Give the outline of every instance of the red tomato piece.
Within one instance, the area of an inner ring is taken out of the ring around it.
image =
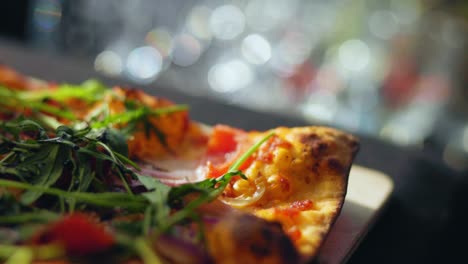
[[[207,153],[209,155],[214,155],[225,154],[236,150],[238,143],[236,140],[237,136],[245,133],[244,131],[227,126],[223,125],[217,125],[213,128],[213,132],[208,142],[208,146]]]
[[[227,169],[215,167],[211,162],[208,162],[206,166],[207,170],[206,171],[206,177],[209,178],[216,178],[222,175],[227,172]]]
[[[246,140],[246,132],[242,130],[223,125],[218,125],[213,128],[213,132],[209,139],[206,157],[206,178],[216,178],[226,173],[231,165],[251,146]],[[239,170],[243,170],[249,167],[255,159],[254,155],[247,158],[239,168]]]
[[[113,245],[115,241],[114,236],[104,229],[104,226],[95,222],[87,215],[80,213],[73,213],[52,224],[48,228],[33,239],[33,243],[38,243],[40,244],[45,243],[58,242],[63,244],[67,252],[72,255],[84,255],[99,252],[107,249]]]
[[[228,172],[230,166],[240,157],[242,153],[240,152],[232,158],[219,165],[215,166],[210,162],[208,162],[206,166],[207,170],[206,177],[209,178],[215,178],[219,177]],[[253,162],[254,161],[254,157],[248,157],[242,164],[238,169],[242,171],[249,167]]]

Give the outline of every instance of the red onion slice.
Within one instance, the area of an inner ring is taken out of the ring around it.
[[[158,179],[163,183],[170,186],[175,186],[187,183],[192,183],[201,181],[205,179],[205,175],[204,168],[200,167],[196,169],[180,169],[168,171],[159,168],[155,168],[141,167],[140,173],[144,175],[154,177]]]
[[[243,194],[237,197],[229,198],[231,197],[219,197],[219,200],[226,204],[227,204],[235,208],[241,208],[252,204],[256,202],[262,198],[265,192],[265,184],[262,182],[258,182],[260,183],[255,183],[256,190],[255,191],[251,196],[246,196],[248,195]]]

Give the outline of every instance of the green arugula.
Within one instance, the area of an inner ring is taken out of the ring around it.
[[[20,91],[16,91],[16,96],[23,101],[32,102],[30,101],[39,102],[46,100],[53,100],[59,102],[65,102],[70,99],[79,99],[83,100],[87,102],[96,102],[102,100],[106,93],[110,91],[107,87],[98,81],[90,79],[86,81],[79,85],[65,84],[59,85],[56,89],[52,90],[36,90]]]
[[[17,177],[20,181],[30,183],[43,189],[55,185],[66,169],[72,173],[68,191],[86,191],[96,178],[97,173],[90,163],[90,159],[98,163],[108,162],[112,172],[119,176],[123,185],[129,194],[131,192],[127,177],[131,171],[126,164],[136,165],[127,158],[128,151],[124,137],[119,135],[117,131],[111,129],[102,131],[98,133],[92,132],[90,128],[78,130],[63,126],[58,127],[54,132],[55,137],[49,138],[38,124],[32,121],[27,120],[16,123],[12,122],[4,122],[1,127],[6,128],[5,135],[0,143],[0,149],[7,155],[0,164],[0,172]],[[23,194],[21,200],[25,204],[31,204],[41,197],[43,191],[27,187],[28,191]],[[35,131],[39,134],[36,139],[18,140],[20,132]],[[101,180],[105,180],[107,173],[100,172]],[[106,143],[115,146],[121,153],[113,150]],[[9,139],[8,135],[12,136],[13,140]],[[104,151],[99,151],[100,147]]]
[[[3,112],[11,112],[12,109],[30,109],[34,112],[42,112],[46,113],[69,120],[76,120],[75,115],[71,112],[63,108],[65,107],[58,107],[47,103],[47,100],[28,100],[22,97],[24,92],[9,89],[0,85],[0,98],[3,98],[0,101],[0,109]]]
[[[5,264],[31,263],[34,260],[52,260],[56,259],[65,255],[64,249],[60,245],[54,244],[47,244],[49,245],[29,246],[3,245],[0,245],[0,259],[9,259]]]
[[[164,231],[194,214],[194,210],[204,203],[211,201],[221,194],[232,178],[237,175],[246,178],[238,169],[245,160],[265,141],[273,135],[270,134],[254,145],[232,165],[227,173],[216,179],[209,179],[196,183],[185,184],[177,187],[170,188],[156,179],[142,175],[128,168],[127,165],[136,165],[123,154],[113,150],[111,145],[123,149],[122,152],[126,152],[119,142],[125,139],[118,134],[117,130],[107,130],[101,133],[92,133],[89,128],[78,130],[63,126],[56,129],[54,133],[56,137],[48,137],[37,123],[27,120],[16,123],[8,122],[2,124],[15,136],[16,140],[3,139],[2,145],[6,149],[10,148],[12,154],[0,164],[0,169],[3,173],[17,177],[19,181],[0,179],[0,186],[27,190],[21,196],[22,205],[30,205],[44,194],[51,195],[62,199],[74,209],[75,202],[84,203],[104,207],[121,207],[135,212],[145,207],[145,232],[154,227]],[[96,160],[110,162],[112,171],[119,176],[128,193],[110,192],[89,192],[92,184],[98,174],[88,163],[91,158]],[[193,192],[200,193],[199,197],[187,204],[184,208],[168,218],[170,210],[169,205],[182,201],[183,197]],[[142,183],[148,191],[136,196],[132,194],[125,175],[129,175]],[[71,183],[66,190],[52,187],[63,174],[64,170],[68,165],[71,169]],[[40,136],[35,140],[18,141],[20,132],[33,131]],[[103,150],[97,151],[100,146]],[[104,144],[103,139],[109,144]]]
[[[141,106],[135,109],[131,109],[119,114],[109,115],[102,120],[98,121],[92,123],[91,127],[95,128],[99,128],[108,127],[109,125],[124,124],[135,121],[143,120],[150,116],[157,117],[177,112],[186,111],[189,107],[185,105],[172,105],[174,106],[162,107],[164,108],[151,109],[145,106]]]
[[[109,90],[97,81],[88,81],[79,86],[61,85],[52,93],[43,90],[33,91],[16,91],[0,86],[0,108],[3,112],[13,111],[19,107],[33,110],[32,120],[21,117],[8,121],[0,121],[0,225],[17,225],[24,226],[36,223],[46,223],[59,218],[62,213],[75,210],[104,211],[130,216],[137,214],[142,215],[141,220],[110,220],[111,224],[115,229],[121,245],[130,248],[139,255],[145,263],[153,263],[160,260],[150,248],[152,234],[156,236],[170,231],[174,226],[191,221],[199,222],[200,218],[197,213],[197,208],[217,198],[235,176],[246,177],[238,168],[274,133],[269,134],[254,145],[237,160],[233,164],[225,174],[217,178],[170,187],[151,177],[140,174],[138,165],[128,157],[127,137],[142,126],[147,136],[154,135],[167,147],[166,135],[149,119],[187,110],[188,106],[178,105],[155,109],[141,106],[130,100],[123,99],[127,109],[122,113],[109,115],[104,104],[86,123],[80,123],[66,107],[67,100],[75,98],[91,103],[102,100]],[[39,254],[32,248],[0,244],[0,259],[8,259],[8,262],[27,261]],[[131,187],[131,181],[138,181],[145,187],[145,191],[135,192]],[[64,118],[74,121],[71,126],[64,126],[56,118]],[[24,190],[16,197],[10,194],[9,189]],[[186,197],[190,194],[197,194],[195,198],[188,201]],[[57,102],[59,106],[48,104],[50,100]],[[171,209],[177,209],[175,213],[171,213]],[[204,227],[200,223],[200,231]]]

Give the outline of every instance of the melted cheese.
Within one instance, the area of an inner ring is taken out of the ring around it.
[[[302,255],[315,255],[329,229],[340,211],[346,191],[347,177],[352,160],[357,148],[357,140],[351,136],[333,129],[320,127],[306,127],[302,128],[281,128],[275,129],[275,134],[279,139],[288,143],[273,149],[273,156],[270,163],[257,159],[245,172],[246,176],[257,181],[266,183],[266,189],[264,195],[255,203],[240,209],[267,220],[281,222],[284,231],[290,236]],[[263,133],[251,133],[251,142],[263,137]],[[240,195],[243,190],[238,188],[236,195]],[[301,207],[301,203],[308,205]]]

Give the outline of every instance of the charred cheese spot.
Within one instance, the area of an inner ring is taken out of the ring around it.
[[[338,173],[343,173],[345,169],[345,168],[340,161],[336,158],[335,158],[332,157],[327,159],[327,164],[329,168],[329,169],[334,170]]]

